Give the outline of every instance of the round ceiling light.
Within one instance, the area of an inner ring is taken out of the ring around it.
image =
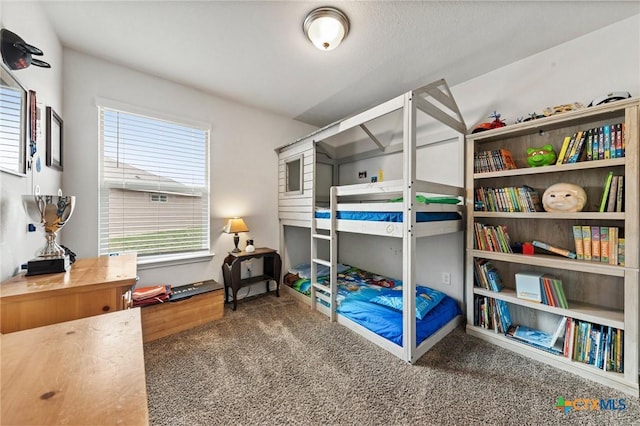
[[[349,32],[349,21],[346,15],[338,9],[330,7],[320,7],[310,12],[304,20],[303,28],[305,33],[309,39],[318,49],[326,51],[335,49]]]

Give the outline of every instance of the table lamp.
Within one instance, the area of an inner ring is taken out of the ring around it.
[[[235,217],[228,220],[227,224],[224,231],[227,233],[234,233],[234,241],[235,247],[232,251],[232,253],[237,253],[241,251],[238,247],[239,239],[238,232],[248,232],[249,230],[243,219],[238,217]]]

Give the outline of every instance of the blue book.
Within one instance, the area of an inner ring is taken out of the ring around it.
[[[499,317],[503,327],[505,334],[507,333],[512,324],[512,321],[507,303],[502,300],[496,299],[496,305],[498,309]]]
[[[533,330],[536,333],[529,334],[522,330],[532,330],[530,328],[523,326],[511,326],[506,336],[515,340],[519,342],[530,346],[543,351],[556,355],[563,356],[563,350],[556,348],[557,347],[546,346],[536,343],[536,339],[530,337],[539,333],[547,335],[549,340],[552,337],[546,333],[537,330]],[[522,329],[520,334],[525,336],[527,338],[531,338],[531,340],[524,340],[515,336],[518,328]]]
[[[496,269],[492,267],[492,268],[487,270],[487,279],[492,291],[496,292],[500,292],[502,290],[503,286],[499,273]]]
[[[525,326],[521,325],[517,325],[513,332],[512,337],[516,339],[532,343],[540,346],[549,348],[552,347],[553,336],[549,334],[542,331]]]

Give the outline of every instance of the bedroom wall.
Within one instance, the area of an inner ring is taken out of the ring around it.
[[[22,207],[21,198],[22,194],[32,194],[33,186],[40,185],[41,193],[56,194],[61,185],[61,173],[45,165],[45,147],[44,126],[43,131],[37,142],[37,152],[33,159],[41,158],[41,172],[31,169],[24,178],[0,171],[0,280],[5,280],[17,272],[21,264],[33,258],[45,241],[41,231],[31,233],[27,232],[28,219]],[[0,2],[0,26],[17,34],[28,43],[36,46],[44,52],[42,59],[51,65],[50,70],[33,66],[12,73],[27,89],[36,91],[37,101],[43,107],[50,106],[64,117],[62,86],[63,58],[62,48],[39,4],[31,2],[5,2]],[[64,234],[60,240],[64,243]],[[61,187],[65,193],[67,188]]]
[[[516,118],[535,111],[540,113],[544,107],[576,102],[587,104],[594,98],[612,91],[628,91],[635,97],[640,95],[640,14],[617,23],[450,88],[470,130],[481,122],[489,121],[488,116],[496,109],[509,124],[513,124]],[[447,292],[463,288],[463,241],[456,234],[419,242],[419,250],[424,243],[429,255],[427,259],[418,263],[418,282],[431,284]],[[382,273],[397,277],[401,276],[401,240],[378,237],[374,242],[356,234],[340,239],[340,259]],[[445,183],[461,182],[464,174],[462,155],[455,148],[455,141],[447,139],[419,150],[417,163],[418,177],[424,179],[421,171],[425,170],[428,178]],[[357,163],[342,166],[340,177],[346,183],[361,183],[366,181],[382,167],[385,180],[400,179],[401,157],[394,155],[361,161]],[[441,283],[442,272],[451,272],[451,283],[448,287]],[[382,249],[371,254],[362,248],[372,243]],[[358,179],[358,171],[368,171],[366,179]],[[438,132],[434,125],[432,132]],[[428,132],[422,137],[429,138]]]
[[[251,231],[240,235],[240,246],[244,246],[248,238],[254,239],[257,247],[278,247],[277,192],[277,157],[274,148],[312,131],[314,127],[226,100],[188,87],[137,72],[66,48],[64,54],[65,63],[64,76],[68,153],[63,182],[70,192],[78,196],[78,203],[73,220],[66,231],[67,244],[82,257],[98,255],[98,116],[95,97],[105,98],[172,116],[211,124],[210,156],[211,228],[211,246],[216,255],[213,261],[167,267],[139,268],[140,285],[168,282],[177,285],[213,278],[222,283],[221,265],[227,251],[233,248],[232,235],[221,233],[228,217],[242,216]]]

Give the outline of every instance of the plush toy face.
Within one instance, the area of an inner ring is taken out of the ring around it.
[[[547,144],[542,147],[538,148],[527,148],[527,160],[528,164],[532,167],[536,167],[553,164],[556,160],[557,156],[554,150],[552,145]]]
[[[551,186],[545,190],[542,199],[544,209],[548,212],[578,212],[582,210],[587,200],[586,192],[580,186],[568,183],[559,183]]]

